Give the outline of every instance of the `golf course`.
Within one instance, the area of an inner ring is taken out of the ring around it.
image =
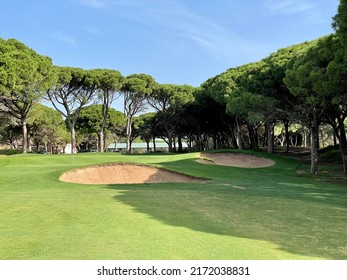
[[[5,260],[42,260],[118,259],[123,260],[197,260],[242,259],[247,260],[308,259],[312,260],[321,259],[335,260],[347,259],[347,194],[346,181],[331,180],[326,175],[313,176],[306,172],[298,172],[309,168],[288,157],[248,151],[243,151],[254,156],[263,157],[274,162],[272,166],[253,168],[237,167],[214,164],[201,164],[200,153],[124,155],[116,153],[89,153],[70,155],[47,155],[37,154],[15,155],[0,155],[0,259]],[[59,178],[66,172],[91,166],[106,165],[117,163],[156,167],[195,178],[192,182],[149,182],[130,184],[121,183],[91,184],[63,182]],[[234,154],[234,150],[222,151]]]

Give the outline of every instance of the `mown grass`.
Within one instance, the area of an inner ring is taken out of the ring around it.
[[[277,163],[271,168],[247,169],[199,164],[194,161],[198,154],[168,155],[141,155],[93,154],[73,155],[22,155],[0,156],[0,259],[347,259],[347,188],[344,184],[333,183],[305,174],[296,174],[297,162],[280,156],[271,156]],[[86,185],[63,183],[58,180],[61,173],[72,168],[106,162],[132,162],[155,165],[194,176],[211,179],[204,183],[176,183],[121,185]]]

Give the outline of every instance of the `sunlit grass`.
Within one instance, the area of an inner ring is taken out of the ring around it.
[[[98,154],[73,155],[26,155],[0,156],[0,192],[1,196],[0,213],[0,259],[318,259],[347,259],[347,188],[340,184],[329,183],[306,174],[298,175],[296,161],[277,156],[271,156],[277,163],[271,168],[249,169],[205,165],[194,162],[198,154],[166,155],[138,155]],[[82,185],[59,182],[58,178],[61,173],[72,168],[106,162],[132,162],[155,165],[210,180],[205,183],[178,183],[123,185]]]

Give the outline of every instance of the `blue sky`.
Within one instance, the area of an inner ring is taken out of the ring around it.
[[[51,56],[55,65],[80,67],[85,69],[102,68],[116,69],[125,76],[134,73],[145,73],[151,75],[160,83],[188,84],[198,86],[209,78],[221,73],[230,68],[261,59],[280,48],[314,39],[332,32],[331,19],[336,13],[339,0],[114,0],[3,0],[0,4],[1,15],[0,20],[0,38],[14,38],[21,41],[41,54]]]

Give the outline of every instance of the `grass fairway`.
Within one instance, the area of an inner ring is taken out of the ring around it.
[[[168,155],[141,155],[93,154],[65,155],[26,155],[0,156],[0,259],[171,259],[347,259],[347,189],[345,185],[329,183],[319,177],[315,178],[304,174],[296,175],[297,164],[294,160],[272,156],[276,163],[272,168],[248,169],[198,164],[194,161],[198,154]],[[134,162],[154,165],[196,176],[211,179],[205,183],[173,183],[126,185],[82,185],[59,182],[58,178],[61,173],[72,168],[106,162]]]

